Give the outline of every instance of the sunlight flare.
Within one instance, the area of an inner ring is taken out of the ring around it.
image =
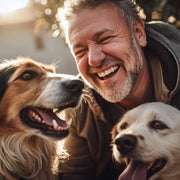
[[[4,0],[0,0],[0,13],[2,14],[6,14],[16,10],[19,9],[25,8],[28,4],[29,2],[29,0],[7,0],[9,1]]]

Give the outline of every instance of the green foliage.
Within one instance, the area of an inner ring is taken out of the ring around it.
[[[173,25],[177,28],[180,29],[180,0],[136,0],[137,4],[139,4],[144,10],[146,14],[146,21],[156,20],[161,21],[167,22]],[[39,4],[43,11],[43,15],[42,18],[46,24],[46,28],[51,32],[53,37],[56,37],[60,35],[59,20],[57,16],[57,14],[58,8],[62,6],[64,0],[40,0]]]

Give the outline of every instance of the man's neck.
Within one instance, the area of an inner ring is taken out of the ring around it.
[[[147,63],[145,63],[143,68],[142,71],[141,71],[136,83],[132,91],[128,97],[120,102],[118,103],[123,107],[129,109],[137,106],[144,103],[148,102],[152,98],[153,90],[153,85],[148,68]]]

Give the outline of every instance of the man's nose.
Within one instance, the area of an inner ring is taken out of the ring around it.
[[[98,66],[102,63],[100,62],[105,59],[105,53],[103,52],[101,47],[97,45],[93,45],[89,47],[88,56],[88,60],[89,66]]]

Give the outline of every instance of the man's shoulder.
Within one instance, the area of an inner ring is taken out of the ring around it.
[[[149,22],[145,22],[145,25],[146,29],[153,29],[157,31],[158,32],[159,31],[166,32],[167,29],[171,31],[179,31],[179,30],[170,24],[166,23],[167,22],[157,21],[151,21]]]
[[[151,21],[153,22],[149,22],[145,23],[145,28],[147,35],[148,38],[150,38],[154,39],[158,41],[163,41],[161,40],[168,42],[179,44],[180,42],[180,31],[178,29],[171,25],[170,24],[158,21]]]

